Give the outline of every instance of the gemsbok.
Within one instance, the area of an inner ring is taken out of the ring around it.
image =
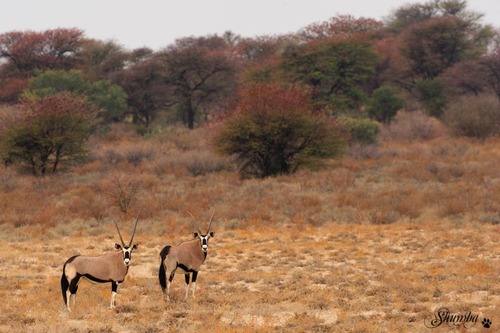
[[[128,272],[133,250],[138,249],[138,244],[133,244],[133,241],[139,217],[137,216],[129,244],[126,246],[117,223],[113,218],[113,221],[120,237],[121,245],[116,242],[115,247],[116,251],[110,251],[98,256],[89,256],[77,255],[73,256],[66,261],[63,267],[63,272],[61,278],[61,286],[63,299],[67,308],[71,313],[70,303],[71,299],[74,306],[76,299],[76,295],[80,278],[84,277],[92,282],[101,283],[111,283],[112,290],[110,308],[114,308],[118,285],[123,282]]]
[[[169,293],[171,284],[177,270],[178,269],[185,274],[186,289],[185,300],[187,300],[190,287],[192,283],[192,292],[193,298],[195,298],[196,280],[201,266],[207,257],[208,245],[209,239],[215,235],[215,232],[211,229],[214,213],[212,213],[207,230],[205,234],[201,232],[192,214],[188,212],[192,218],[197,231],[193,233],[195,239],[184,242],[176,246],[167,245],[161,250],[160,255],[159,280],[162,290],[164,300],[170,300]],[[192,272],[192,279],[189,278]]]

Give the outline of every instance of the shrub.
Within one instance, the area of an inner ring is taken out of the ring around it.
[[[362,145],[366,145],[375,143],[380,132],[380,125],[376,122],[363,118],[356,118],[344,117],[340,119],[340,121],[342,127],[347,134],[349,143],[358,143]]]
[[[109,81],[104,80],[92,82],[86,80],[81,72],[76,70],[65,71],[63,70],[48,70],[40,73],[29,82],[27,89],[23,92],[23,96],[39,98],[63,92],[69,92],[75,95],[83,95],[87,97],[89,102],[93,104],[100,109],[99,114],[101,121],[105,124],[120,120],[125,114],[127,107],[126,100],[127,96],[121,87],[113,84]]]
[[[460,97],[450,104],[443,114],[443,120],[454,134],[477,138],[483,140],[489,137],[500,134],[500,101],[494,94],[484,94],[475,96],[464,96]]]
[[[447,102],[443,94],[443,88],[441,83],[437,80],[419,80],[416,85],[416,89],[419,95],[419,99],[423,104],[428,115],[438,118],[440,118],[446,106]]]
[[[102,192],[110,196],[113,200],[114,205],[118,207],[122,213],[126,213],[130,209],[131,203],[138,193],[140,189],[140,184],[136,180],[132,179],[128,176],[120,175],[121,176],[116,176],[111,179],[101,188]]]
[[[126,158],[128,162],[129,163],[137,167],[139,165],[144,161],[147,160],[151,160],[154,158],[155,154],[153,150],[147,149],[141,148],[143,147],[139,147],[135,149],[130,149],[126,154]]]
[[[73,96],[68,93],[61,93],[37,99],[29,99],[22,102],[18,113],[11,118],[6,120],[8,124],[2,132],[0,148],[0,154],[7,163],[14,163],[27,170],[34,175],[43,175],[56,172],[62,163],[70,163],[86,155],[84,144],[90,135],[97,112],[96,108],[87,102],[86,98]]]
[[[210,173],[218,172],[227,170],[231,170],[228,163],[225,158],[222,158],[213,154],[213,152],[207,151],[200,151],[196,150],[193,151],[182,153],[176,161],[179,166],[184,166],[191,175],[196,176],[204,175]]]
[[[392,88],[388,87],[380,87],[374,91],[372,98],[369,105],[367,109],[368,114],[371,118],[383,123],[390,123],[397,113],[404,105],[404,100],[396,95]]]
[[[391,125],[383,128],[381,134],[382,140],[389,139],[408,141],[419,140],[430,140],[441,136],[446,132],[445,127],[441,121],[428,115],[422,111],[412,111],[410,112],[399,112],[391,124]]]
[[[298,87],[286,87],[273,84],[254,84],[241,91],[240,103],[232,116],[223,123],[219,131],[214,138],[214,144],[217,151],[225,155],[234,155],[239,163],[240,175],[247,176],[263,177],[294,173],[299,167],[308,165],[322,158],[338,156],[343,150],[343,142],[336,127],[331,124],[326,120],[314,114],[309,103],[310,99],[310,94]]]

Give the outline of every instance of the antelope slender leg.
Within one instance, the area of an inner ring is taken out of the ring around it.
[[[112,292],[111,299],[110,308],[114,308],[115,306],[115,299],[117,294],[118,284],[117,282],[112,282]]]
[[[112,293],[110,305],[110,309],[116,308],[115,307],[115,299],[117,294],[118,293],[113,291]]]
[[[169,294],[170,290],[170,286],[175,275],[175,270],[177,269],[174,269],[170,274],[170,275],[167,281],[167,289],[166,294],[167,292],[166,299],[169,300],[170,300]]]
[[[70,289],[66,290],[66,303],[67,309],[70,313],[72,311],[70,307],[71,300],[72,296],[71,292],[68,290]]]
[[[194,299],[195,297],[196,281],[197,279],[198,271],[194,271],[192,274],[192,295]],[[186,296],[187,298],[187,295]]]
[[[190,285],[190,275],[189,273],[185,273],[186,290],[185,296],[185,300],[187,300],[188,296],[189,289]]]
[[[76,293],[78,289],[78,284],[80,277],[78,274],[77,276],[73,278],[70,282],[68,289],[66,290],[67,300],[67,307],[68,311],[71,311],[70,306],[71,302],[74,306],[76,302]]]
[[[76,285],[76,286],[72,292],[72,304],[75,305],[76,303],[76,294],[78,289],[78,285]]]
[[[162,287],[162,292],[163,300],[166,301],[168,300],[167,289],[163,289]]]

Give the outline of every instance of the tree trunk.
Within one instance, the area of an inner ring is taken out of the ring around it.
[[[187,111],[187,123],[188,127],[190,130],[194,129],[194,117],[195,113],[193,109],[191,108],[190,107]]]

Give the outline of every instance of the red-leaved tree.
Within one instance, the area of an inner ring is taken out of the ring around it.
[[[54,173],[60,168],[61,164],[69,164],[76,161],[87,153],[83,145],[92,132],[94,121],[98,111],[96,107],[87,102],[86,97],[73,95],[67,92],[63,92],[38,99],[27,99],[20,104],[19,109],[11,118],[2,119],[3,128],[0,134],[0,155],[7,164],[12,163],[34,175],[45,175],[49,173]]]
[[[478,95],[482,93],[494,93],[500,100],[500,49],[490,54],[484,56],[478,59],[461,62],[457,64],[444,73],[442,78],[448,87],[455,90],[454,92],[461,94],[469,94]]]
[[[328,158],[339,156],[343,150],[343,141],[334,123],[321,116],[314,114],[310,103],[311,95],[306,89],[295,86],[284,86],[276,84],[252,84],[240,90],[240,98],[238,106],[232,115],[224,121],[214,139],[216,150],[222,154],[235,156],[239,164],[239,171],[242,176],[265,177],[293,173],[301,167],[313,164],[323,158]]]
[[[33,76],[37,70],[58,69],[66,70],[74,68],[79,64],[79,53],[84,40],[84,36],[83,31],[76,29],[61,29],[56,29],[39,32],[31,31],[14,31],[0,34],[0,79],[1,85],[0,102],[15,102],[26,85],[28,80]]]
[[[321,39],[328,39],[334,37],[352,37],[356,35],[373,35],[380,31],[383,27],[382,22],[369,18],[359,17],[361,18],[356,18],[350,15],[340,15],[331,18],[327,21],[311,24],[300,30],[297,35],[302,41],[309,41]]]

